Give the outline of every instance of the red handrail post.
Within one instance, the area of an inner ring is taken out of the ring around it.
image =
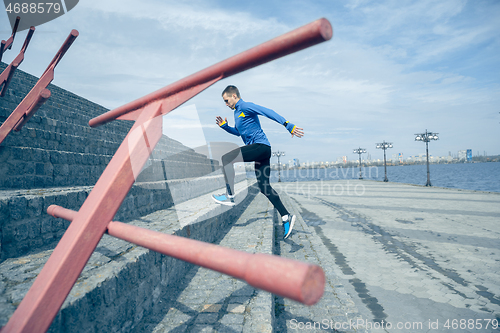
[[[119,222],[113,221],[107,225],[107,233],[112,236],[169,256],[231,276],[244,281],[253,286],[278,295],[309,305],[315,304],[321,298],[324,289],[325,279],[324,273],[319,266],[281,257],[262,254],[253,254],[183,237],[166,234]],[[75,218],[77,212],[55,205],[50,205],[47,210],[48,214],[71,221]],[[262,272],[266,272],[264,280]]]
[[[27,35],[23,46],[20,52],[16,58],[7,66],[0,76],[0,87],[2,87],[0,90],[0,97],[4,96],[10,82],[15,71],[24,59],[24,54],[28,46],[33,34],[36,28],[32,26],[29,30]]]
[[[17,15],[16,19],[12,32],[11,36],[7,41],[3,40],[1,41],[0,46],[0,62],[2,59],[3,54],[7,49],[11,49],[18,27],[20,19],[19,15],[18,17]]]
[[[19,131],[38,109],[47,99],[51,95],[45,91],[47,87],[52,81],[54,77],[54,70],[56,66],[78,35],[78,30],[72,30],[60,49],[56,54],[54,58],[35,85],[11,114],[0,127],[0,145],[9,133],[13,130]]]

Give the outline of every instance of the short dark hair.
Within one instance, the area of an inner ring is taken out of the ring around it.
[[[239,91],[237,87],[232,85],[228,85],[224,90],[222,93],[222,97],[225,94],[231,95],[235,93],[238,98],[241,98],[240,95]]]

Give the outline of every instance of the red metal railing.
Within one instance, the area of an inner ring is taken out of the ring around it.
[[[18,27],[20,19],[19,15],[17,18],[16,16],[16,20],[13,28],[11,37],[6,41],[4,40],[1,41],[0,46],[0,62],[2,59],[3,54],[7,49],[11,49],[13,43]]]
[[[255,287],[309,304],[314,304],[322,295],[325,281],[324,274],[319,266],[298,262],[275,256],[254,255],[205,243],[163,234],[116,222],[111,222],[135,180],[134,170],[141,170],[162,135],[162,115],[166,114],[219,80],[250,68],[330,39],[332,35],[331,24],[325,19],[320,19],[205,69],[144,97],[92,119],[88,124],[96,126],[115,119],[135,120],[134,124],[78,212],[74,212],[58,207],[49,207],[48,213],[68,219],[72,222],[24,298],[2,332],[42,332],[47,330],[104,233],[106,233],[168,255],[229,274],[247,281]]]
[[[57,65],[71,45],[78,35],[78,31],[73,29],[61,47],[36,84],[11,114],[0,127],[0,145],[3,141],[12,130],[19,131],[39,108],[51,95],[47,87],[51,83],[54,78],[54,70]],[[30,30],[31,34],[33,33],[34,29]],[[27,46],[26,41],[24,46]]]
[[[263,254],[252,254],[183,237],[166,234],[119,222],[111,221],[107,227],[107,233],[110,235],[157,252],[243,280],[255,287],[266,290],[270,290],[274,293],[308,305],[314,304],[322,296],[325,279],[324,274],[320,267],[280,257]],[[49,215],[72,221],[78,212],[55,205],[50,205],[47,211]],[[265,278],[262,277],[265,271]]]
[[[218,63],[145,96],[106,113],[91,120],[88,124],[92,127],[98,126],[115,119],[122,119],[135,120],[142,107],[154,101],[176,96],[177,100],[187,101],[189,99],[187,90],[209,83],[213,80],[219,80],[265,63],[286,55],[306,48],[329,39],[332,37],[332,29],[330,23],[325,19],[321,19],[307,25],[292,31]],[[177,95],[180,93],[185,95]]]
[[[32,26],[29,30],[22,48],[20,52],[16,57],[5,69],[0,76],[0,87],[2,87],[0,90],[0,97],[4,96],[9,84],[16,69],[21,64],[24,59],[24,54],[28,46],[32,36],[36,28]]]

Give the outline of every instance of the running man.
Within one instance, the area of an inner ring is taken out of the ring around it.
[[[271,145],[261,127],[258,116],[264,116],[281,124],[290,132],[292,136],[302,137],[304,134],[302,128],[297,127],[272,110],[252,103],[243,101],[236,86],[228,85],[222,93],[223,100],[228,107],[234,110],[235,127],[228,126],[227,118],[223,119],[219,116],[216,117],[216,123],[223,129],[229,133],[241,137],[245,145],[229,152],[222,156],[223,172],[226,184],[226,194],[211,196],[215,201],[221,204],[234,206],[234,182],[235,174],[233,164],[239,162],[255,162],[255,172],[260,191],[267,197],[278,211],[282,218],[285,240],[291,233],[295,222],[296,216],[290,214],[283,204],[278,194],[271,186],[269,181],[270,171]]]

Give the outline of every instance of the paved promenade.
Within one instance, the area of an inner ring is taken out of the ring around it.
[[[296,225],[289,239],[283,240],[280,220],[269,201],[261,194],[246,196],[247,181],[238,184],[237,203],[245,197],[246,202],[237,208],[222,207],[214,203],[207,193],[165,210],[161,210],[129,222],[163,232],[202,239],[221,233],[219,245],[252,253],[269,253],[320,265],[326,273],[325,291],[321,300],[313,306],[307,306],[254,288],[231,277],[152,253],[147,250],[107,236],[103,238],[50,330],[56,332],[59,327],[78,327],[81,332],[247,332],[251,333],[280,332],[499,332],[500,302],[500,194],[418,186],[362,180],[342,180],[292,183],[273,183],[274,188],[281,193],[283,202],[297,217]],[[50,251],[46,251],[20,258],[7,259],[0,266],[0,317],[4,324],[22,298]],[[216,222],[225,213],[225,221]]]
[[[315,306],[306,306],[254,288],[239,280],[204,268],[193,267],[176,288],[160,296],[162,300],[153,311],[155,315],[149,316],[133,331],[137,333],[152,332],[156,333],[171,332],[226,332],[231,333],[242,332],[249,333],[294,332],[294,320],[314,320],[328,318],[328,326],[334,327],[335,322],[344,323],[346,329],[341,332],[367,332],[363,329],[359,330],[349,328],[347,324],[350,319],[357,320],[361,317],[354,303],[344,289],[331,269],[334,263],[317,236],[306,230],[308,227],[299,216],[295,233],[295,241],[288,240],[284,243],[281,226],[274,208],[262,194],[258,194],[224,237],[219,245],[251,253],[280,254],[285,257],[317,264],[323,267],[328,278],[323,298]],[[292,207],[291,199],[284,197],[285,205]],[[196,199],[200,204],[206,202],[204,198]],[[328,332],[335,331],[329,328]]]
[[[316,246],[316,253],[325,262],[329,256],[333,262],[331,267],[323,267],[331,279],[338,278],[339,284],[344,286],[354,302],[362,318],[357,329],[368,328],[372,332],[498,332],[498,322],[500,318],[500,194],[360,180],[344,180],[295,183],[284,183],[272,185],[278,190],[289,195],[291,202],[301,215],[308,229],[294,231],[290,240],[282,243],[281,254],[286,256],[293,252],[298,257],[306,255],[299,242],[305,233],[318,236],[324,246]],[[330,320],[325,312],[323,319],[313,314],[301,316],[292,312],[286,322],[289,332],[292,325],[298,328],[297,322],[303,322],[302,328],[325,319]]]

